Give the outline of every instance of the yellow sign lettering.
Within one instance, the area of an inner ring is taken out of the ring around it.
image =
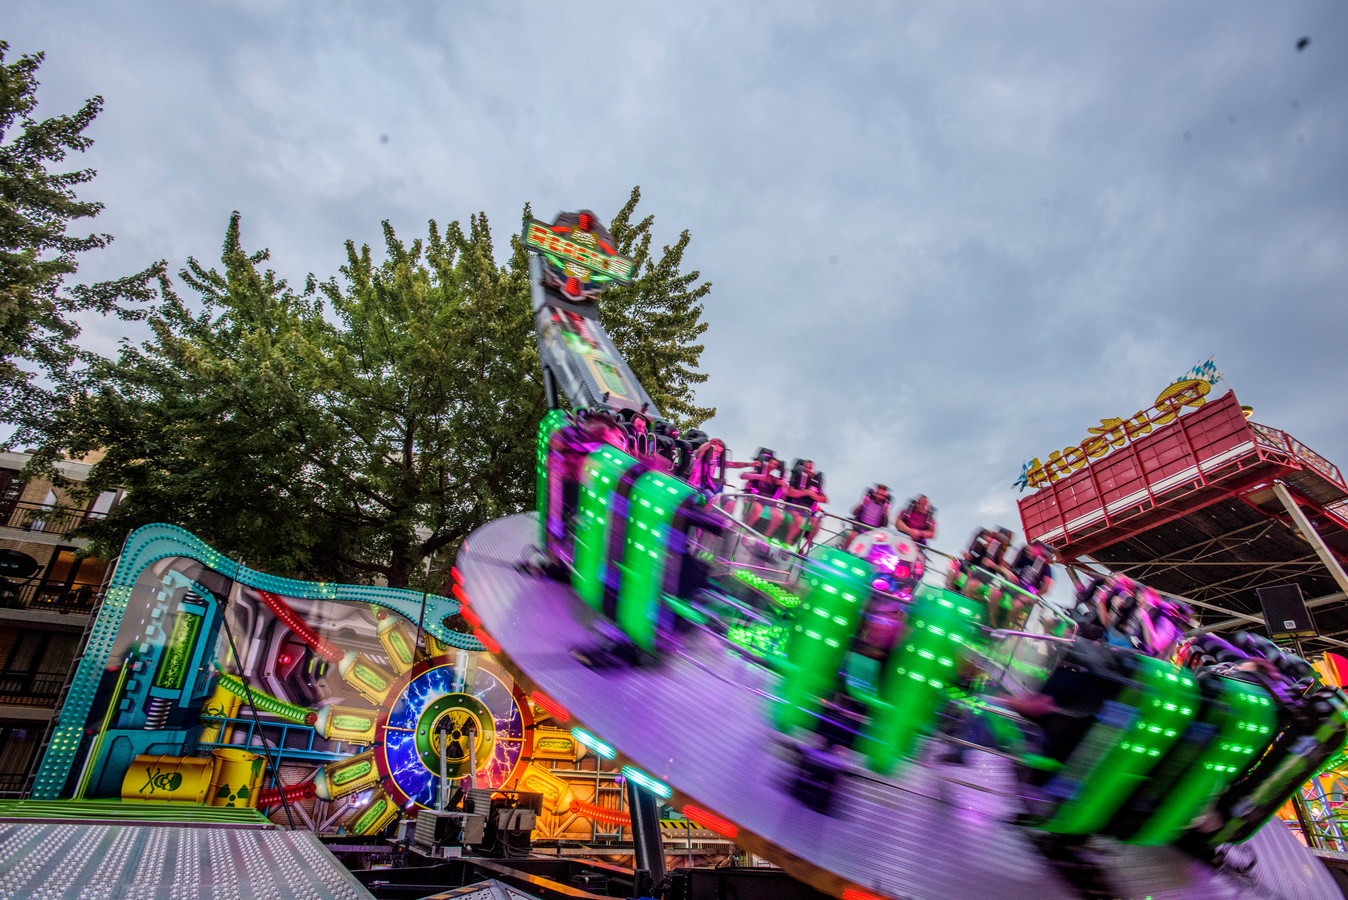
[[[1204,405],[1213,385],[1205,379],[1185,379],[1168,386],[1158,395],[1152,408],[1139,411],[1126,418],[1101,418],[1099,426],[1088,427],[1089,436],[1078,445],[1052,452],[1043,464],[1037,457],[1024,467],[1022,477],[1017,483],[1023,488],[1042,488],[1086,465],[1089,459],[1100,459],[1115,449],[1177,419],[1185,407],[1198,407]]]

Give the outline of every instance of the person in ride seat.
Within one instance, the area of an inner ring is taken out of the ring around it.
[[[1118,576],[1113,579],[1112,590],[1101,594],[1097,594],[1096,601],[1098,613],[1104,630],[1103,642],[1122,647],[1132,647],[1134,643],[1132,636],[1137,628],[1135,618],[1144,587],[1126,576]]]
[[[1011,578],[1006,562],[1006,556],[1013,537],[1012,530],[1003,526],[995,530],[981,529],[974,536],[964,554],[953,562],[946,588],[958,591],[973,599],[984,599],[988,608],[989,621],[993,615],[993,611],[1001,602],[1002,591],[998,583],[998,578]]]
[[[729,462],[727,468],[749,467],[750,471],[740,476],[743,482],[743,492],[751,498],[746,504],[743,521],[751,527],[759,530],[764,534],[772,534],[781,523],[784,513],[780,503],[762,501],[780,501],[786,484],[783,478],[784,463],[776,457],[771,449],[761,448],[753,461],[742,463]],[[759,523],[766,509],[769,523],[765,529],[759,529]]]
[[[549,542],[548,550],[557,558],[569,563],[571,547],[568,537],[571,531],[569,526],[577,511],[585,458],[605,444],[626,450],[626,434],[616,418],[605,410],[579,413],[572,422],[556,431],[550,439],[548,450],[548,497],[546,531]]]
[[[787,545],[794,545],[798,539],[804,537],[807,543],[812,535],[820,513],[820,506],[828,500],[823,490],[823,474],[815,470],[813,460],[801,459],[796,461],[785,487],[783,498],[788,505],[787,515],[789,519],[786,541]]]
[[[862,499],[851,511],[851,518],[857,523],[868,528],[882,528],[888,525],[891,498],[888,487],[883,484],[877,484],[867,490]],[[839,546],[846,550],[852,541],[863,530],[852,523],[842,535]]]
[[[1173,598],[1163,596],[1151,588],[1139,587],[1134,613],[1120,629],[1133,648],[1147,655],[1162,659],[1173,659],[1184,639],[1184,632],[1197,627],[1196,619],[1187,605]]]
[[[1006,591],[995,612],[993,627],[1014,628],[1023,625],[1029,608],[1034,602],[1035,598],[1044,596],[1053,584],[1051,564],[1056,553],[1051,546],[1040,540],[1033,540],[1022,548],[1010,566],[1011,580],[1025,592]]]
[[[727,452],[724,444],[719,438],[711,438],[695,450],[687,482],[710,499],[716,498],[724,489],[728,463]]]
[[[920,546],[925,546],[928,541],[934,538],[936,531],[935,511],[926,495],[920,494],[910,500],[906,507],[896,515],[894,523],[895,529],[909,536]]]

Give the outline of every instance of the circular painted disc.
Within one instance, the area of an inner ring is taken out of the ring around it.
[[[392,703],[380,716],[376,762],[388,788],[406,802],[429,808],[435,805],[439,787],[441,742],[440,723],[448,725],[446,773],[454,781],[468,775],[468,737],[471,726],[477,786],[496,789],[509,787],[531,754],[532,720],[527,699],[508,676],[482,654],[471,668],[471,684],[466,684],[454,653],[419,663],[402,678],[392,694]]]

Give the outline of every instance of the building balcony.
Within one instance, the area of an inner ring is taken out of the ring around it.
[[[82,525],[103,517],[102,515],[84,509],[14,500],[0,502],[0,527],[14,529],[36,536],[40,535],[62,538]]]
[[[49,709],[53,708],[65,682],[66,673],[15,673],[5,672],[0,674],[0,706],[35,707]]]
[[[76,581],[69,584],[21,583],[0,577],[0,609],[88,615],[96,605],[101,585]]]

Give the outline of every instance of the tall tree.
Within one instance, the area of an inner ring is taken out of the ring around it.
[[[63,278],[76,271],[76,254],[105,246],[112,238],[106,234],[68,234],[73,222],[97,216],[103,204],[79,199],[75,189],[95,177],[92,168],[53,173],[70,153],[85,151],[93,142],[84,132],[102,109],[102,97],[92,97],[76,113],[37,120],[32,116],[37,104],[37,74],[44,54],[23,55],[13,63],[4,62],[8,44],[0,40],[0,420],[25,427],[45,419],[56,400],[68,392],[77,354],[73,341],[79,330],[70,316],[78,310],[89,309],[135,318],[139,313],[119,301],[146,297],[146,284],[156,269],[116,282],[75,288],[70,294],[61,292]]]
[[[467,533],[491,519],[524,509],[532,502],[535,429],[544,407],[525,252],[515,238],[504,264],[497,263],[488,220],[480,214],[441,229],[432,221],[426,238],[404,243],[385,222],[383,260],[350,242],[339,276],[295,290],[262,266],[268,255],[243,249],[237,212],[230,221],[219,270],[190,259],[180,278],[197,296],[191,307],[164,278],[150,318],[154,338],[102,364],[97,382],[52,421],[37,464],[50,471],[61,447],[75,454],[106,448],[82,489],[90,493],[121,486],[130,491],[115,513],[84,530],[107,553],[134,527],[153,521],[174,521],[253,566],[284,574],[335,580],[381,580],[395,586],[441,588],[447,563]],[[657,401],[689,417],[704,413],[691,403],[699,347],[673,346],[704,330],[696,300],[707,293],[677,269],[687,236],[657,262],[649,259],[650,219],[633,228],[623,218],[625,233],[641,254],[644,274],[622,295],[622,349],[637,359]]]
[[[703,307],[700,302],[711,290],[711,282],[698,283],[700,271],[682,272],[683,256],[692,238],[686,229],[673,246],[665,245],[658,261],[651,256],[653,217],[649,215],[634,225],[631,220],[640,199],[640,188],[635,186],[627,202],[614,218],[611,229],[621,252],[633,258],[638,275],[630,285],[615,287],[604,294],[600,306],[600,320],[661,412],[684,427],[695,427],[715,415],[715,408],[696,407],[693,402],[694,386],[705,381],[707,374],[696,371],[704,345],[696,342],[709,326],[702,318]]]

